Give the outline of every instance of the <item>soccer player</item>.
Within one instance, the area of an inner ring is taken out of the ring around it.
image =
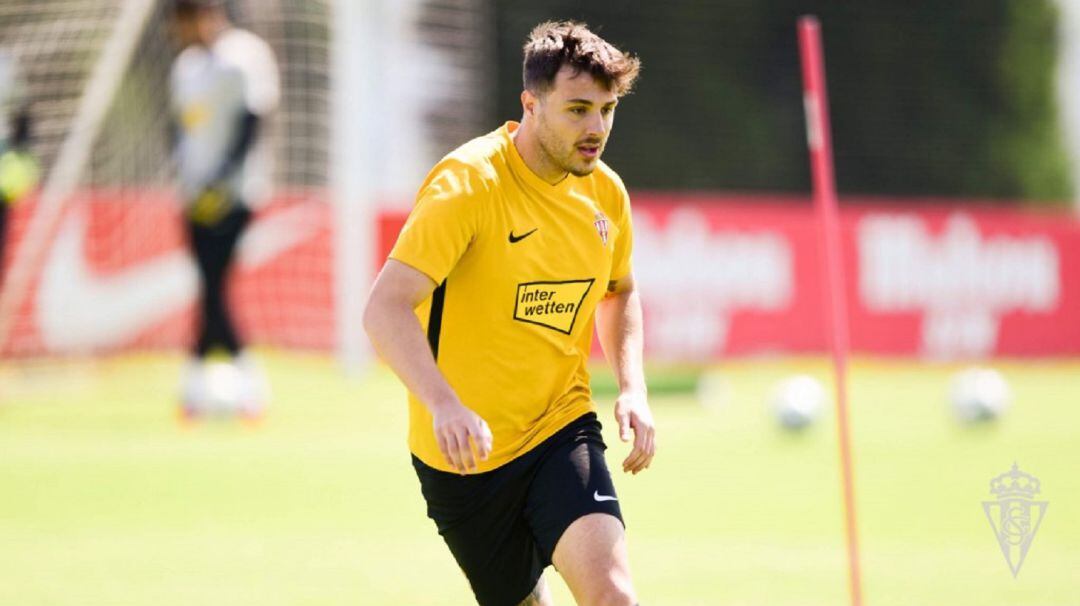
[[[171,75],[171,135],[189,243],[194,252],[201,281],[199,334],[184,379],[182,412],[189,416],[197,414],[204,395],[204,360],[213,353],[221,350],[237,366],[241,379],[240,413],[253,418],[261,415],[267,394],[265,382],[249,355],[244,353],[242,342],[234,326],[226,303],[226,285],[237,242],[251,218],[251,205],[262,197],[270,175],[268,141],[263,137],[271,112],[277,107],[279,96],[278,70],[272,49],[255,34],[232,26],[222,0],[176,0],[174,8],[174,32],[183,49],[173,65]]]
[[[581,605],[635,605],[620,507],[604,457],[604,445],[586,370],[595,318],[601,343],[621,387],[614,414],[622,441],[635,440],[622,470],[635,474],[649,467],[655,452],[655,432],[642,369],[642,314],[631,268],[631,214],[628,193],[616,173],[600,161],[620,97],[628,93],[639,71],[639,60],[615,48],[578,22],[548,22],[534,28],[524,48],[523,118],[463,145],[437,164],[422,185],[414,208],[373,287],[363,321],[374,345],[409,390],[409,443],[427,510],[483,606],[551,603],[541,571],[553,563]]]

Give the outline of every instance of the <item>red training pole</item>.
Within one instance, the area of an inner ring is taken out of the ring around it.
[[[843,486],[851,604],[855,606],[862,604],[854,483],[847,402],[846,364],[849,347],[844,275],[841,263],[837,204],[824,65],[819,21],[813,16],[803,16],[798,21],[798,34],[804,89],[804,103],[814,199],[823,254],[824,273],[827,279],[825,291],[828,325],[831,329],[833,358],[837,393],[836,416]]]

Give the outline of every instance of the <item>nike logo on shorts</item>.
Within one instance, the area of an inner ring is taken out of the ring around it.
[[[598,491],[594,491],[593,499],[598,502],[611,501],[617,501],[617,497],[613,496],[604,495],[600,495]]]
[[[533,229],[519,236],[515,236],[512,229],[509,235],[509,242],[514,243],[518,242],[524,239],[539,229],[534,227]]]

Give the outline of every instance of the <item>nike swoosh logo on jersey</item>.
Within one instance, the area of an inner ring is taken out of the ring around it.
[[[519,236],[515,236],[512,229],[509,235],[509,243],[515,243],[520,241],[537,231],[538,228],[533,228],[533,229]]]
[[[594,491],[593,499],[598,502],[611,501],[617,501],[617,497],[613,496],[604,495],[600,495],[598,491]]]

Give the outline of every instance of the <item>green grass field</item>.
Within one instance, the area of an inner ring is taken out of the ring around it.
[[[363,380],[344,379],[330,359],[271,352],[263,355],[277,397],[270,416],[259,429],[220,422],[184,429],[173,420],[179,356],[138,356],[60,366],[0,368],[0,605],[462,605],[471,603],[466,583],[426,516],[404,443],[405,409],[403,390],[384,369]],[[1016,395],[1012,408],[997,426],[962,429],[953,424],[943,401],[953,367],[863,360],[852,367],[853,428],[866,605],[1080,605],[1080,363],[1000,364]],[[742,360],[720,366],[728,397],[704,407],[691,395],[656,395],[652,401],[659,428],[659,454],[651,470],[635,477],[616,475],[629,532],[633,570],[643,605],[844,605],[848,597],[833,416],[796,437],[776,431],[762,401],[776,379],[797,371],[827,377],[827,366],[820,360]],[[1012,577],[981,507],[991,480],[1014,463],[1041,479],[1048,512],[1017,579]],[[628,449],[611,434],[611,402],[599,403],[615,468]],[[558,604],[573,604],[562,582],[548,570]]]

